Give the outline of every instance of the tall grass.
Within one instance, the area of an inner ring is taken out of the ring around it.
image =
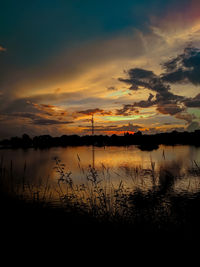
[[[37,182],[31,183],[27,176],[28,163],[24,161],[23,171],[21,177],[15,177],[14,168],[14,164],[11,160],[9,169],[5,167],[3,156],[0,161],[0,178],[1,192],[26,200],[39,203],[47,203],[51,205],[58,205],[68,211],[75,211],[80,214],[84,213],[103,221],[133,223],[150,222],[155,224],[173,220],[176,216],[176,206],[177,197],[181,198],[185,201],[192,198],[191,194],[187,193],[183,195],[177,194],[175,190],[175,185],[177,181],[183,178],[182,167],[181,162],[174,161],[172,162],[166,162],[158,167],[154,161],[150,158],[149,168],[144,168],[140,165],[134,166],[121,165],[118,172],[107,167],[103,163],[98,170],[90,165],[86,168],[83,167],[79,155],[77,155],[78,165],[80,174],[84,179],[84,183],[76,182],[71,171],[67,167],[59,158],[54,159],[55,164],[54,168],[58,178],[56,186],[52,186],[49,175],[44,179],[38,178]],[[200,179],[200,167],[195,160],[188,170],[186,175],[193,175]],[[111,178],[115,174],[119,179],[118,183],[114,182]],[[197,187],[197,192],[195,197],[200,199]],[[125,183],[128,179],[129,183]]]
[[[28,167],[26,161],[25,161],[23,166],[21,175],[20,176],[15,173],[15,166],[12,160],[8,163],[6,164],[4,163],[4,159],[5,158],[1,157],[0,164],[0,194],[2,195],[6,195],[12,197],[16,197],[20,199],[28,200],[36,202],[51,202],[52,198],[52,195],[54,190],[49,182],[50,178],[49,175],[45,178],[38,177],[34,182],[30,182],[30,180],[26,172]],[[10,167],[8,167],[4,166],[6,165]]]

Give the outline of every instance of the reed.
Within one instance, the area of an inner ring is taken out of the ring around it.
[[[123,224],[152,226],[165,228],[171,225],[177,225],[186,223],[190,224],[190,218],[200,221],[197,206],[200,202],[200,192],[197,187],[195,193],[185,192],[184,193],[176,192],[175,187],[176,181],[183,178],[181,162],[171,162],[156,166],[152,159],[150,158],[149,168],[144,168],[141,166],[129,166],[123,165],[118,168],[124,172],[118,172],[109,168],[102,164],[101,168],[97,169],[89,165],[87,169],[82,166],[81,158],[77,154],[78,163],[80,174],[85,180],[85,183],[76,182],[71,171],[67,167],[59,158],[54,159],[55,164],[54,168],[58,178],[56,185],[52,186],[49,175],[44,179],[39,178],[36,183],[30,183],[27,174],[28,165],[25,161],[23,168],[22,177],[17,179],[14,172],[14,165],[11,160],[9,170],[5,168],[3,157],[0,161],[0,174],[1,192],[11,195],[32,203],[37,203],[43,207],[47,206],[58,207],[68,212],[83,214],[96,219],[101,222],[105,222]],[[192,175],[200,178],[200,168],[197,162],[193,162],[193,165],[187,169],[187,175]],[[111,178],[114,173],[119,179],[119,183],[114,183]],[[126,183],[127,180],[132,181],[132,185]],[[193,203],[195,210],[191,207],[191,203]]]

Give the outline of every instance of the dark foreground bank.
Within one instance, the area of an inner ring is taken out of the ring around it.
[[[159,214],[151,205],[157,205],[153,196],[149,196],[149,200],[138,195],[138,205],[135,209],[136,215],[134,220],[124,220],[123,217],[118,217],[111,221],[106,218],[96,218],[91,215],[72,208],[65,209],[61,207],[57,207],[44,203],[22,200],[18,198],[1,194],[1,223],[4,235],[14,239],[23,237],[25,235],[28,242],[38,237],[38,241],[56,237],[69,242],[84,242],[85,238],[91,242],[104,241],[106,246],[110,241],[110,244],[117,242],[127,244],[131,242],[131,247],[142,245],[167,245],[174,246],[174,244],[191,244],[198,241],[200,237],[200,218],[199,214],[200,200],[200,195],[193,199],[186,196],[182,197],[178,196],[174,197],[171,209],[172,213],[170,217],[166,217],[164,212]]]

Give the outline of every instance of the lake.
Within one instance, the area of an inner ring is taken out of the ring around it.
[[[59,159],[59,163],[65,172],[71,172],[70,176],[75,183],[79,184],[83,184],[87,183],[87,175],[89,170],[94,169],[97,171],[98,179],[103,183],[116,186],[122,181],[127,188],[147,190],[151,189],[153,185],[152,176],[152,170],[154,171],[157,181],[156,183],[162,183],[159,179],[159,174],[163,168],[171,172],[175,178],[173,184],[173,190],[177,192],[194,192],[200,190],[200,177],[198,174],[200,164],[200,148],[192,146],[184,146],[180,145],[174,146],[165,146],[161,145],[157,150],[150,151],[141,151],[137,146],[119,147],[94,147],[90,146],[72,147],[56,147],[42,150],[38,149],[26,149],[28,150],[18,149],[14,150],[8,149],[4,149],[0,150],[0,156],[7,175],[12,174],[13,178],[17,183],[21,183],[22,179],[33,185],[40,184],[50,183],[52,188],[57,186],[61,174],[57,172],[55,159]]]

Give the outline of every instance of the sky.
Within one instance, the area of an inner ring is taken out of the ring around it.
[[[95,134],[122,134],[127,131],[131,133],[139,131],[149,134],[176,130],[181,131],[193,131],[200,128],[200,1],[196,0],[95,0],[29,0],[8,0],[1,3],[0,16],[0,138],[8,138],[12,136],[21,136],[24,132],[31,136],[47,134],[54,136],[60,136],[64,134],[91,134],[91,117],[94,116]]]

